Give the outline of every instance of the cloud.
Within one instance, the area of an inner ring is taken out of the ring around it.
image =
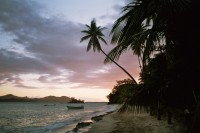
[[[123,11],[122,10],[122,7],[124,6],[117,4],[119,5],[115,5],[114,4],[113,9],[119,12]]]
[[[100,53],[86,52],[86,42],[80,44],[80,38],[83,36],[81,32],[85,27],[84,25],[70,22],[59,17],[53,16],[44,13],[45,7],[32,1],[24,0],[0,0],[0,31],[10,35],[9,41],[0,42],[1,43],[8,46],[0,49],[0,60],[1,64],[0,69],[0,79],[2,83],[9,82],[12,80],[16,81],[20,79],[12,79],[13,75],[18,76],[21,74],[27,74],[32,73],[39,74],[38,82],[47,83],[53,82],[56,83],[73,83],[80,87],[82,86],[109,87],[113,85],[113,81],[128,77],[122,71],[113,64],[106,65],[109,69],[105,69],[105,65],[103,63],[105,56]],[[138,72],[136,63],[136,59],[130,52],[119,61],[122,65],[127,67],[127,69],[133,71],[130,73],[136,76]],[[108,30],[105,30],[106,41],[110,42],[109,32],[112,26],[107,24]],[[26,88],[36,88],[33,86],[28,86],[22,83],[19,83],[15,86]],[[101,19],[112,19],[117,16],[102,16]],[[103,47],[107,53],[111,48],[111,46],[107,47],[105,44]],[[10,47],[10,42],[12,42],[12,47]]]
[[[134,1],[135,0],[126,0],[124,1],[126,5],[127,4],[128,4]]]
[[[20,84],[23,80],[18,76],[11,73],[1,73],[0,76],[0,86],[4,84],[11,83],[16,84]]]
[[[22,84],[21,85],[17,84],[19,85],[15,85],[15,87],[23,88],[28,89],[42,89],[40,88],[31,86],[27,86]]]
[[[14,73],[18,74],[23,73],[39,73],[52,72],[52,74],[54,70],[50,67],[49,66],[44,64],[43,62],[39,61],[35,58],[31,58],[22,56],[14,52],[9,51],[5,49],[1,49],[0,52],[0,63],[1,61],[0,73]]]

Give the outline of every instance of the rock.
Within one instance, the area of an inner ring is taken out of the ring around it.
[[[73,130],[75,132],[79,131],[78,130],[78,129],[83,128],[90,125],[91,124],[93,123],[91,122],[80,122],[80,124],[79,122]]]

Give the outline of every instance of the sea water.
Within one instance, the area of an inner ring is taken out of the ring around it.
[[[0,133],[64,133],[73,129],[80,122],[89,121],[93,117],[100,115],[106,114],[108,112],[116,111],[117,105],[107,105],[107,103],[84,103],[84,109],[80,109],[72,110],[74,109],[69,109],[65,106],[69,105],[73,105],[73,104],[55,103],[47,103],[27,102],[0,102]],[[80,104],[74,104],[75,105],[73,106],[78,106]]]

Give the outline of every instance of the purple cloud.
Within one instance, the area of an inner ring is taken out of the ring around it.
[[[2,0],[0,3],[0,32],[8,33],[11,36],[13,44],[13,48],[9,47],[0,48],[0,60],[1,64],[0,69],[0,81],[9,81],[12,76],[16,75],[32,73],[40,74],[38,81],[46,84],[51,78],[53,82],[60,83],[63,81],[74,83],[78,83],[83,86],[101,86],[106,88],[113,86],[116,80],[127,78],[126,74],[114,65],[107,64],[106,66],[110,67],[109,71],[105,73],[101,73],[101,71],[95,75],[92,71],[98,71],[103,69],[106,67],[103,63],[105,56],[100,53],[86,52],[86,42],[80,44],[80,39],[82,36],[81,31],[86,27],[81,24],[76,24],[58,17],[43,13],[45,7],[32,1],[22,0]],[[133,76],[137,76],[138,70],[137,59],[130,53],[123,56],[120,60],[120,64],[126,68]],[[105,26],[108,28],[105,32],[106,40],[109,44],[110,40],[109,33],[112,25]],[[22,83],[15,86],[26,88],[35,88],[31,86],[26,86]],[[102,45],[103,49],[107,52],[111,49],[111,46],[104,46]],[[107,16],[109,17],[102,16],[101,19],[106,19],[108,18],[112,19],[117,16]],[[65,75],[59,70],[65,70],[72,73]],[[58,77],[62,75],[62,78],[57,78],[53,79],[53,77]],[[0,42],[9,45],[8,42]]]

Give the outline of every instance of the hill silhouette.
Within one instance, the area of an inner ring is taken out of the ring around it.
[[[73,100],[76,98],[72,97],[72,98],[65,96],[58,97],[54,96],[49,96],[41,98],[35,98],[21,97],[10,94],[2,96],[0,96],[0,102],[63,102],[70,103],[68,102],[73,103],[82,103],[85,101],[81,100]]]

